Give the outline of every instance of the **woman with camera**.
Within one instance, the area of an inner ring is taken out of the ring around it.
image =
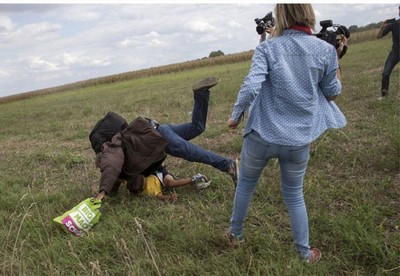
[[[225,233],[225,237],[232,242],[243,242],[243,228],[249,205],[261,174],[270,159],[278,158],[281,172],[281,187],[283,199],[289,213],[293,239],[299,256],[309,264],[317,262],[321,256],[320,250],[309,246],[309,229],[307,212],[303,194],[303,182],[310,154],[310,144],[314,141],[327,129],[344,127],[346,123],[345,117],[333,101],[340,94],[341,84],[337,76],[338,66],[338,55],[334,46],[312,35],[315,23],[315,15],[311,4],[277,4],[275,10],[275,28],[271,37],[256,47],[250,70],[241,87],[231,115],[227,122],[230,128],[237,128],[244,114],[251,106],[244,132],[244,139],[242,147],[239,178],[234,200],[230,226]]]

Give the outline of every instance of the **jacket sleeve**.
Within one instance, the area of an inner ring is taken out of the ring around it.
[[[101,158],[99,163],[100,167],[101,175],[99,187],[99,192],[104,191],[108,194],[110,193],[119,176],[121,172],[124,161],[124,155],[123,151],[121,147],[121,139],[119,134],[113,137],[112,142],[104,143],[102,146],[102,153]]]
[[[326,58],[325,71],[323,76],[319,84],[319,86],[323,94],[326,98],[339,95],[341,92],[342,86],[340,81],[337,76],[338,64],[338,59],[337,54],[333,46],[327,50],[325,58]]]
[[[262,87],[263,82],[265,82],[269,70],[266,55],[265,45],[261,44],[256,47],[254,54],[252,58],[251,67],[248,74],[245,79],[239,90],[238,94],[237,99],[232,112],[231,117],[235,122],[238,122],[241,115],[248,110],[249,107],[260,92]]]
[[[388,24],[384,29],[382,33],[382,37],[386,36],[389,32],[393,30],[393,28],[394,24],[392,23],[393,24]]]

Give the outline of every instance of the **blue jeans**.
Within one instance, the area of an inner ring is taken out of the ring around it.
[[[384,68],[382,75],[382,79],[381,90],[385,90],[387,94],[387,92],[389,88],[389,84],[390,78],[391,73],[396,64],[400,61],[400,55],[395,53],[393,50],[389,53],[389,54],[385,63]],[[383,95],[381,96],[385,96],[387,95]]]
[[[158,130],[161,135],[169,141],[165,151],[172,156],[184,159],[191,162],[197,162],[210,165],[224,172],[227,172],[233,160],[220,156],[213,152],[204,149],[188,141],[204,132],[206,124],[210,91],[202,91],[200,92],[194,92],[194,106],[192,114],[192,122],[188,123],[170,125],[172,124],[164,124],[159,126]]]
[[[236,191],[231,219],[231,232],[236,235],[241,236],[244,225],[244,220],[247,214],[248,208],[259,179],[262,172],[271,158],[278,158],[281,172],[281,176],[282,196],[289,213],[293,238],[298,252],[301,256],[306,257],[310,256],[308,219],[306,207],[303,195],[303,182],[309,158],[310,145],[297,147],[277,145],[268,143],[259,136],[258,133],[253,131],[244,138],[241,156],[240,169],[240,173]]]

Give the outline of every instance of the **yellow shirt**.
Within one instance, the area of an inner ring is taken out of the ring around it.
[[[160,194],[162,194],[161,183],[157,176],[153,175],[151,175],[145,178],[145,180],[144,190],[142,192],[143,195],[156,196]]]

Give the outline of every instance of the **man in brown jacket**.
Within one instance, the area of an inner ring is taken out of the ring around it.
[[[219,79],[214,77],[210,77],[195,83],[192,88],[194,93],[194,106],[192,114],[192,122],[174,125],[166,124],[159,125],[156,121],[146,118],[138,117],[128,125],[128,127],[114,135],[110,141],[102,144],[101,152],[96,155],[96,166],[100,167],[101,175],[99,190],[98,199],[102,200],[107,194],[118,189],[120,184],[119,179],[127,180],[130,183],[137,183],[139,187],[143,184],[144,178],[159,167],[166,157],[167,154],[193,162],[197,162],[210,165],[220,170],[229,174],[232,178],[236,188],[236,183],[238,176],[238,161],[223,157],[213,152],[204,149],[188,141],[201,134],[205,130],[210,92],[210,88],[218,84]]]

